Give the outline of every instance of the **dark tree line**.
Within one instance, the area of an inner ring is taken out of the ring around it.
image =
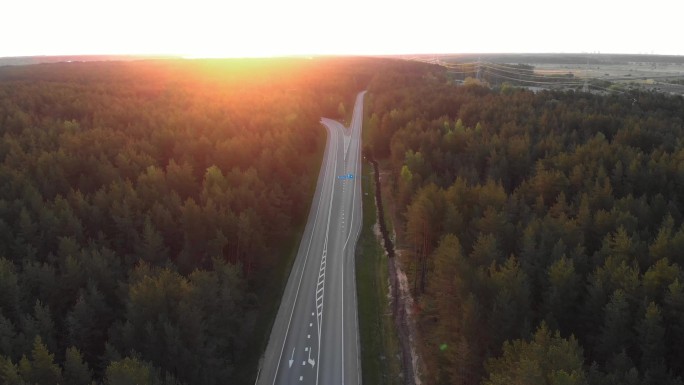
[[[246,361],[245,346],[259,343],[263,337],[252,334],[253,321],[264,311],[263,298],[275,294],[259,292],[259,283],[275,278],[277,262],[289,252],[282,247],[305,218],[325,136],[319,122],[321,116],[337,117],[341,105],[351,105],[356,92],[365,87],[375,69],[388,63],[361,59],[273,60],[143,61],[139,62],[69,63],[0,68],[0,384],[221,384],[239,379],[238,369],[250,376],[256,375],[256,362]]]
[[[408,71],[387,71],[375,77],[370,87],[369,143],[366,148],[391,171],[391,191],[399,219],[399,238],[406,252],[412,289],[419,300],[419,318],[428,383],[443,384],[681,384],[684,373],[684,169],[684,98],[652,93],[609,95],[557,91],[536,93],[509,88],[489,89],[467,81],[465,86],[450,86],[443,71],[428,67]]]

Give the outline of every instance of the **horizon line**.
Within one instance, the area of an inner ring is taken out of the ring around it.
[[[51,54],[17,55],[0,56],[0,59],[45,58],[76,57],[130,57],[153,58],[174,58],[191,60],[196,59],[241,59],[274,58],[313,57],[392,57],[415,56],[447,56],[470,55],[589,55],[608,56],[612,55],[616,56],[623,55],[646,56],[661,56],[684,57],[684,54],[639,53],[619,52],[504,52],[440,52],[438,53],[299,53],[266,55],[268,54],[240,55],[215,55],[167,53],[94,53],[72,54]]]

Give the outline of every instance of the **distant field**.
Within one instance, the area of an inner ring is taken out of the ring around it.
[[[458,55],[440,55],[436,56],[422,55],[411,57],[418,60],[452,64],[460,64],[484,62],[502,66],[523,64],[534,67],[534,75],[542,76],[565,75],[570,74],[578,81],[589,78],[594,80],[609,81],[622,87],[640,87],[645,89],[684,94],[684,84],[675,84],[684,82],[684,56],[646,55],[585,54],[584,54],[462,54]]]

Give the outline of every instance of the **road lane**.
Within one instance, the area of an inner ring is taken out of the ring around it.
[[[356,177],[360,175],[361,126],[363,119],[363,92],[357,96],[351,124],[348,129],[338,122],[323,118],[321,122],[328,132],[325,154],[306,228],[288,282],[286,286],[266,350],[263,356],[257,381],[258,385],[293,384],[360,384],[360,362],[354,262],[354,251],[361,225],[361,189]],[[351,179],[338,177],[353,174]]]

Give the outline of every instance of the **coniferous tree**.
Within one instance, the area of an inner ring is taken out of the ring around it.
[[[65,383],[76,385],[87,385],[91,383],[92,374],[86,362],[83,361],[83,357],[79,350],[73,347],[69,347],[66,351],[64,364],[63,376]]]
[[[568,340],[561,338],[559,334],[550,332],[546,325],[542,324],[534,335],[531,341],[517,340],[504,344],[502,357],[488,361],[487,365],[488,377],[484,383],[488,385],[507,384],[547,384],[551,385],[572,384],[587,384],[586,374],[583,367],[583,351],[573,336]]]
[[[20,366],[20,370],[25,381],[32,384],[47,385],[58,384],[62,382],[62,370],[54,361],[54,355],[49,352],[39,336],[36,336],[31,354],[31,359],[29,364],[28,360],[22,359],[24,368]]]
[[[23,385],[24,383],[19,375],[17,365],[13,364],[11,360],[8,358],[0,355],[0,382],[4,384],[11,385]]]

